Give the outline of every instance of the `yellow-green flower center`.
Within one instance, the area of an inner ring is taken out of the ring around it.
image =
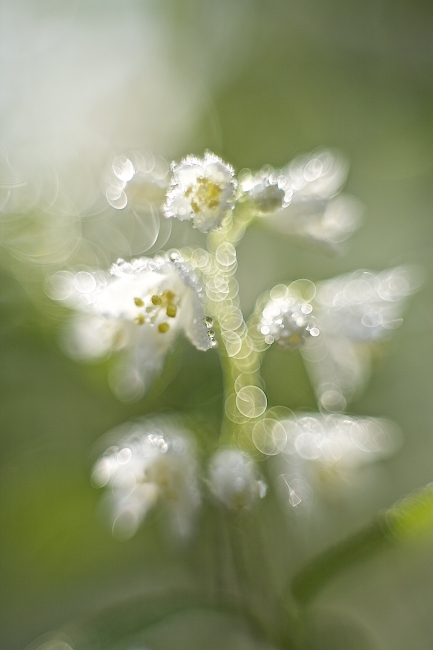
[[[197,184],[188,188],[185,192],[185,197],[190,198],[191,208],[195,214],[202,212],[209,209],[212,210],[218,208],[221,200],[222,189],[219,185],[209,179],[204,177],[197,178]]]
[[[156,293],[147,298],[138,297],[134,297],[134,303],[137,308],[141,310],[133,320],[138,325],[143,325],[147,323],[155,325],[160,316],[162,311],[167,318],[175,318],[178,312],[178,307],[176,294],[172,290],[167,290],[160,293]],[[170,330],[170,324],[165,321],[158,323],[157,329],[159,333],[164,334]]]

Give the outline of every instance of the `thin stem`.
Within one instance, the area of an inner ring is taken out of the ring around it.
[[[262,351],[262,342],[256,339],[257,321],[254,317],[247,323],[242,315],[235,276],[237,265],[236,246],[254,217],[250,204],[245,201],[238,203],[229,222],[219,231],[211,233],[208,238],[208,249],[212,257],[205,276],[209,301],[208,310],[213,318],[223,376],[224,398],[224,411],[221,426],[221,439],[223,443],[235,444],[239,447],[257,453],[252,438],[253,428],[266,410],[267,403],[260,371]],[[294,647],[290,627],[294,618],[280,599],[276,602],[271,589],[261,596],[265,598],[260,616],[270,636],[285,648]],[[229,530],[235,568],[237,585],[244,607],[250,611],[253,606],[252,600],[257,594],[251,583],[244,561],[244,554],[238,528],[229,520]],[[270,607],[271,612],[265,612]]]
[[[308,565],[293,577],[292,584],[292,593],[299,606],[304,607],[333,579],[344,570],[382,549],[416,537],[433,529],[433,484],[429,485],[395,505],[390,509],[379,514],[371,524],[342,542],[332,547],[312,560]]]
[[[236,443],[238,447],[252,450],[251,435],[252,425],[263,412],[266,407],[266,397],[261,389],[262,383],[260,372],[261,354],[255,346],[247,324],[241,312],[237,283],[235,276],[237,267],[236,246],[255,216],[249,201],[245,197],[239,200],[230,218],[219,231],[212,232],[208,237],[208,249],[211,254],[211,263],[204,273],[208,289],[208,311],[215,320],[215,332],[218,342],[223,378],[224,400],[224,412],[221,427],[221,440],[229,444]]]

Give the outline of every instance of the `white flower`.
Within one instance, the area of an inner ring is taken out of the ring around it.
[[[294,350],[302,346],[310,336],[317,337],[320,333],[315,320],[312,314],[313,308],[309,300],[305,300],[296,289],[300,281],[296,281],[287,287],[283,285],[278,285],[271,290],[269,299],[263,308],[257,330],[264,336],[265,343],[269,345],[275,342],[280,346],[289,350]],[[314,287],[313,283],[308,284]]]
[[[197,483],[197,463],[190,433],[182,427],[181,421],[173,416],[153,416],[134,422],[129,422],[111,431],[107,436],[113,441],[94,465],[92,476],[92,482],[95,487],[108,487],[106,499],[114,536],[125,539],[132,536],[151,508],[161,501],[168,511],[171,527],[180,536],[187,536],[191,533],[194,520],[201,501]]]
[[[182,160],[180,164],[172,163],[172,170],[173,174],[171,186],[168,191],[164,211],[167,218],[175,217],[181,220],[192,220],[194,226],[203,232],[208,232],[220,227],[224,218],[230,213],[233,207],[237,185],[232,168],[211,152],[205,152],[204,158],[189,156]]]
[[[255,176],[246,177],[241,184],[243,189],[248,191],[257,212],[266,216],[261,223],[266,226],[306,244],[321,248],[331,252],[336,250],[340,244],[349,238],[361,224],[362,206],[359,201],[348,195],[338,195],[346,180],[349,165],[339,153],[330,151],[314,151],[310,154],[298,157],[281,170],[274,170],[267,166]]]
[[[275,170],[267,164],[257,173],[253,174],[246,170],[240,175],[240,185],[243,192],[248,194],[253,204],[254,210],[257,214],[264,215],[274,213],[289,205],[292,198],[292,194],[289,190],[287,194],[283,187],[285,180],[283,172],[279,170]]]
[[[61,272],[51,278],[47,291],[51,297],[62,300],[80,312],[70,327],[66,343],[67,350],[74,356],[91,360],[117,350],[124,350],[123,357],[113,371],[111,382],[115,392],[120,399],[129,400],[138,398],[148,389],[156,374],[162,369],[165,357],[180,332],[184,332],[198,350],[207,350],[215,344],[208,332],[204,319],[201,285],[195,273],[174,252],[170,258],[162,255],[154,259],[140,258],[128,263],[121,259],[111,267],[111,275],[100,272],[79,272],[75,274]]]
[[[417,291],[422,281],[419,271],[403,266],[377,273],[360,270],[350,274],[337,277],[318,284],[315,302],[315,313],[321,333],[320,339],[307,341],[302,351],[321,406],[330,411],[340,411],[345,409],[347,402],[360,393],[369,378],[374,344],[389,339],[395,329],[401,325],[403,312],[407,297]]]
[[[224,449],[217,452],[211,460],[209,468],[209,481],[212,492],[225,506],[231,509],[240,509],[251,506],[256,499],[264,497],[266,493],[266,486],[264,482],[258,479],[256,465],[251,459],[239,450],[231,449]]]
[[[354,472],[363,466],[390,455],[396,450],[400,442],[400,432],[394,424],[384,418],[356,417],[339,414],[322,415],[317,413],[307,413],[279,422],[279,426],[283,425],[287,434],[287,442],[283,451],[277,458],[274,466],[277,476],[277,483],[293,507],[312,498],[312,490],[322,491],[344,482],[351,483],[356,479]]]

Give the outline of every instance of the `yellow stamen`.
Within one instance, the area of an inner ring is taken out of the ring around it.
[[[143,314],[139,314],[133,321],[139,325],[143,325],[145,322],[145,318]]]
[[[175,295],[172,291],[168,290],[164,292],[163,295],[166,299],[168,303],[170,303],[174,301]]]
[[[162,304],[162,299],[161,297],[157,295],[153,295],[151,298],[151,301],[153,305],[158,306]]]
[[[142,307],[144,306],[144,302],[141,298],[137,297],[135,297],[134,300],[135,305],[138,307]]]
[[[167,323],[163,322],[158,325],[158,331],[161,333],[165,333],[169,331],[170,327],[171,326]]]
[[[216,183],[205,177],[201,177],[197,179],[197,185],[193,188],[191,185],[185,192],[185,197],[190,199],[191,208],[194,213],[197,214],[207,209],[213,210],[218,208],[221,202],[222,188]]]
[[[173,318],[175,317],[177,313],[177,309],[176,305],[170,304],[169,304],[166,309],[166,315],[169,317]]]

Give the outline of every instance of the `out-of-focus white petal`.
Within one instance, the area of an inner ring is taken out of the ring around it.
[[[314,306],[316,318],[321,332],[320,338],[316,340],[308,340],[302,351],[312,381],[321,406],[328,411],[340,411],[345,409],[348,402],[360,393],[368,381],[370,374],[373,344],[389,339],[396,328],[400,326],[407,298],[418,290],[422,282],[422,276],[419,269],[402,266],[377,273],[362,270],[318,283]]]
[[[83,313],[77,313],[64,329],[61,341],[63,348],[69,356],[78,360],[85,361],[92,361],[104,358],[110,356],[113,351],[120,350],[127,346],[129,341],[128,330],[121,322],[91,314]]]
[[[175,330],[168,331],[168,336],[160,337],[155,329],[148,331],[147,336],[141,336],[134,345],[124,352],[110,371],[109,379],[110,387],[118,399],[125,402],[135,401],[148,392],[157,377],[163,369],[166,356],[173,344],[177,334]]]
[[[345,337],[327,335],[322,332],[320,339],[307,341],[301,352],[303,357],[318,400],[321,407],[328,411],[344,411],[351,400],[360,395],[367,384],[371,375],[372,355],[372,349],[368,344]]]
[[[359,417],[337,414],[303,413],[280,422],[280,426],[284,426],[288,435],[285,449],[276,458],[273,465],[273,471],[284,497],[291,506],[297,506],[310,501],[314,492],[325,492],[330,488],[351,484],[356,478],[355,474],[359,468],[389,456],[397,450],[401,441],[401,434],[395,424],[383,418]]]
[[[322,249],[326,252],[335,252],[341,243],[348,239],[361,224],[363,205],[355,198],[345,195],[337,196],[344,185],[348,171],[348,163],[340,153],[333,151],[313,151],[312,153],[298,157],[284,168],[278,171],[266,165],[258,174],[243,174],[240,186],[249,196],[257,213],[264,216],[262,224],[307,245]]]
[[[382,340],[390,337],[393,329],[401,325],[406,298],[417,291],[423,281],[418,270],[410,267],[401,266],[378,273],[361,270],[319,283],[316,298],[317,307],[320,313],[320,320],[323,331],[330,334],[349,337],[358,341],[367,341]]]
[[[229,509],[240,509],[251,506],[257,498],[263,498],[266,493],[266,486],[264,482],[258,479],[258,472],[255,463],[241,451],[233,449],[224,449],[217,452],[211,459],[209,469],[209,482],[212,493]]]
[[[284,177],[283,189],[293,191],[295,200],[305,201],[311,199],[329,199],[336,195],[345,184],[349,169],[348,161],[340,152],[333,150],[316,150],[308,154],[298,156],[281,171]]]
[[[134,534],[150,509],[160,502],[164,505],[168,513],[172,530],[181,536],[186,536],[191,533],[195,517],[201,501],[197,481],[197,463],[191,433],[184,428],[179,417],[162,415],[147,417],[137,421],[126,423],[108,433],[105,438],[110,444],[94,465],[92,476],[92,482],[95,487],[106,487],[107,491],[106,497],[113,533],[116,537],[127,539]]]
[[[274,230],[290,237],[307,246],[320,249],[330,253],[338,251],[340,244],[348,239],[360,226],[362,222],[363,205],[356,198],[343,194],[331,199],[320,199],[300,201],[294,201],[287,207],[274,214],[269,215],[263,223]]]

